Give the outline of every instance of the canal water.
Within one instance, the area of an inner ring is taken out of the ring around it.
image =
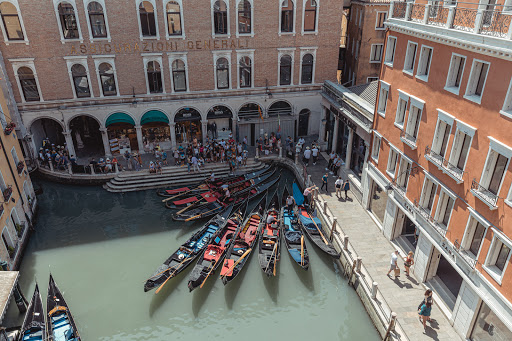
[[[189,339],[228,340],[275,340],[283,338],[287,340],[379,340],[378,335],[356,294],[339,272],[333,261],[308,243],[311,265],[306,273],[293,264],[288,254],[283,250],[276,278],[266,278],[260,270],[255,253],[239,277],[225,287],[216,274],[202,288],[189,293],[187,281],[192,266],[167,284],[157,296],[154,291],[143,293],[143,283],[165,259],[199,227],[201,223],[178,223],[171,220],[171,211],[165,208],[154,191],[120,194],[112,194],[98,187],[78,187],[42,182],[44,193],[37,198],[40,206],[36,231],[31,237],[21,266],[20,285],[26,296],[30,297],[37,279],[43,295],[46,295],[49,270],[53,274],[73,313],[84,341],[101,340],[185,340]],[[12,303],[4,325],[21,324],[22,318]]]

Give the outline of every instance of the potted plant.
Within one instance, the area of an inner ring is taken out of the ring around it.
[[[21,224],[16,223],[15,226],[17,233],[18,237],[21,237],[23,234],[24,226]]]
[[[25,166],[23,161],[19,161],[17,165],[17,171],[19,175],[23,170]]]
[[[8,252],[10,257],[12,258],[14,256],[15,252],[15,248],[11,246],[8,246]]]
[[[7,124],[4,130],[4,132],[6,135],[10,135],[15,128],[16,126],[17,125],[13,122]]]

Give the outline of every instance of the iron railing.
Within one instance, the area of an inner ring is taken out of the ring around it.
[[[433,25],[441,26],[445,26],[447,22],[448,18],[449,10],[448,8],[436,6],[432,6],[429,11],[429,15],[427,23]]]
[[[409,134],[403,130],[402,130],[400,134],[402,140],[406,140],[406,142],[415,146],[416,146],[417,137],[414,136]]]
[[[476,265],[478,261],[470,256],[469,256],[465,250],[461,248],[461,246],[458,241],[458,239],[456,239],[454,243],[453,249],[468,265],[471,269],[475,269]]]
[[[452,25],[454,29],[463,31],[472,32],[474,31],[475,24],[476,20],[476,16],[478,11],[475,9],[462,8],[456,7],[454,10],[454,17]]]
[[[10,186],[8,187],[3,190],[3,195],[5,203],[6,202],[10,199],[13,192],[12,187]]]
[[[415,198],[414,202],[414,206],[417,211],[423,218],[429,222],[429,223],[439,235],[443,238],[445,238],[447,230],[442,225],[438,223],[428,210],[429,209],[425,208],[419,204],[419,203]]]
[[[407,3],[405,2],[395,2],[394,4],[392,16],[394,18],[401,19],[405,18]]]
[[[25,165],[23,161],[19,161],[17,165],[17,170],[18,174],[21,174],[23,171],[25,167]]]
[[[419,22],[423,22],[425,13],[425,5],[423,4],[412,4],[410,15],[410,20],[413,21]]]
[[[499,198],[498,195],[492,192],[488,189],[477,182],[474,178],[471,185],[471,190],[474,195],[478,197],[483,201],[487,203],[491,206],[493,207],[497,207],[497,202]]]
[[[438,153],[434,152],[429,146],[425,146],[425,156],[427,159],[441,167],[452,176],[457,179],[461,181],[463,180],[464,171],[451,163]]]
[[[487,10],[483,12],[481,34],[494,36],[497,37],[506,37],[507,33],[509,30],[511,23],[512,16],[508,14],[504,14],[501,12],[494,10]]]

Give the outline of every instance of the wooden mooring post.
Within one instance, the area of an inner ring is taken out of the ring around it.
[[[389,325],[384,336],[383,341],[387,341],[392,330],[394,332],[397,315],[395,312],[392,312],[391,315],[391,319],[389,323]]]
[[[329,238],[331,242],[333,239],[333,235],[336,227],[337,221],[337,217],[333,217],[333,221],[331,229]]]

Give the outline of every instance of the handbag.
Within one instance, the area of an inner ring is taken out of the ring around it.
[[[394,270],[394,273],[395,277],[399,277],[400,275],[400,270],[397,266]]]

